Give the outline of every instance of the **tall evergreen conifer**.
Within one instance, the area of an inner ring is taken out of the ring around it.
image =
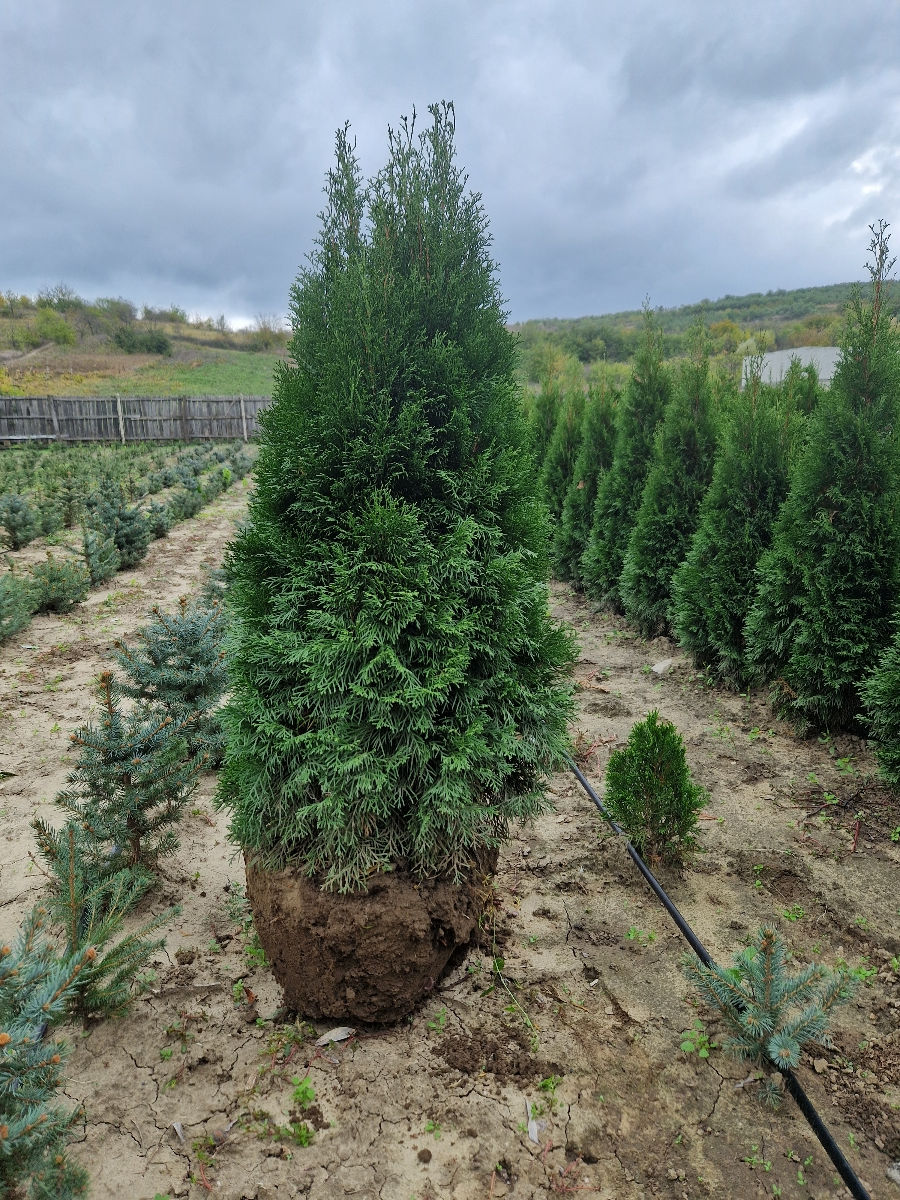
[[[872,302],[867,306],[858,293],[849,305],[841,358],[829,391],[812,414],[805,448],[792,473],[790,491],[777,519],[771,549],[764,554],[758,567],[758,591],[746,623],[747,657],[761,677],[778,680],[779,703],[804,725],[831,728],[854,725],[862,707],[861,686],[891,638],[891,619],[900,583],[900,478],[897,435],[900,398],[900,344],[884,302],[883,287],[893,263],[889,258],[887,224],[872,225]]]
[[[875,751],[881,774],[887,781],[896,787],[900,787],[900,610],[898,610],[894,637],[882,655],[875,669],[862,686],[862,694],[871,737],[875,744]]]
[[[292,291],[290,360],[277,368],[272,406],[262,416],[263,431],[249,518],[227,557],[232,628],[226,759],[218,798],[232,810],[232,836],[265,863],[290,865],[343,892],[364,888],[370,873],[404,867],[421,877],[464,874],[475,851],[499,844],[510,822],[543,809],[542,778],[565,746],[570,694],[561,679],[573,660],[572,642],[548,616],[546,579],[548,530],[517,395],[514,340],[505,327],[483,207],[455,163],[453,107],[432,106],[430,126],[417,137],[414,118],[391,132],[387,166],[365,186],[347,129],[339,131],[318,244]]]
[[[799,421],[790,399],[782,391],[763,386],[760,377],[762,355],[757,356],[741,400],[731,409],[715,464],[712,483],[701,505],[698,526],[685,559],[673,577],[670,619],[676,639],[691,655],[696,665],[709,668],[715,677],[737,689],[747,683],[743,628],[753,595],[756,564],[771,542],[774,522],[788,489],[789,455]]]
[[[697,523],[700,504],[710,483],[715,454],[716,426],[713,414],[704,328],[700,325],[693,328],[690,358],[681,365],[677,381],[656,440],[653,457],[626,552],[619,588],[625,615],[647,638],[666,632],[673,574],[684,558]]]
[[[561,399],[555,428],[546,452],[541,473],[541,479],[552,521],[558,523],[561,517],[563,505],[582,442],[585,405],[585,394],[583,385],[566,390]]]
[[[612,467],[601,478],[592,517],[590,536],[581,561],[581,576],[589,597],[615,609],[621,609],[619,585],[625,555],[652,457],[655,434],[671,392],[669,376],[662,363],[661,332],[649,308],[645,305],[643,334],[635,358],[634,366],[623,400],[618,409]]]
[[[554,537],[552,556],[554,572],[557,578],[572,581],[577,588],[583,587],[581,561],[590,535],[592,518],[600,480],[612,463],[616,409],[619,397],[615,388],[607,380],[600,380],[589,388],[584,415],[581,446],[565,494],[559,526]]]

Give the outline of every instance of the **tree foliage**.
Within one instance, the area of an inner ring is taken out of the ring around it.
[[[619,583],[628,542],[652,456],[655,433],[670,395],[670,379],[662,364],[659,330],[648,306],[644,311],[643,335],[623,400],[618,408],[612,467],[600,479],[592,518],[590,535],[581,562],[581,574],[587,593],[592,598],[615,609],[621,606]]]
[[[698,813],[708,799],[707,790],[693,782],[687,762],[683,740],[674,725],[654,711],[632,727],[625,747],[611,753],[606,772],[605,804],[610,814],[622,827],[641,855],[679,863],[695,845],[694,831]]]
[[[762,355],[758,356],[742,400],[731,408],[714,466],[712,483],[701,504],[697,527],[686,557],[673,576],[670,618],[676,639],[690,653],[696,665],[710,669],[714,677],[735,688],[742,688],[747,682],[743,628],[753,595],[756,565],[771,541],[774,522],[788,489],[789,456],[799,423],[790,399],[778,390],[764,387],[760,379]]]
[[[559,523],[554,536],[552,552],[553,569],[557,578],[572,581],[577,588],[582,586],[581,559],[587,545],[600,480],[612,463],[616,412],[619,399],[618,391],[604,378],[590,386],[583,420],[581,446],[568,482]]]
[[[840,728],[854,725],[862,707],[860,688],[891,637],[891,620],[900,583],[900,478],[897,434],[900,398],[900,343],[885,306],[883,285],[890,268],[887,226],[882,222],[872,226],[872,303],[866,304],[858,290],[849,307],[841,357],[830,389],[810,418],[808,440],[791,476],[790,491],[776,522],[772,545],[758,564],[758,591],[746,623],[748,658],[761,677],[777,680],[779,703],[803,725]]]
[[[653,637],[667,631],[673,574],[684,558],[697,523],[699,507],[711,479],[716,440],[716,425],[713,412],[704,329],[700,324],[691,331],[691,356],[679,368],[673,395],[666,408],[653,451],[653,456],[624,558],[619,590],[625,614],[644,636]]]
[[[293,288],[290,360],[277,371],[272,405],[266,412],[249,518],[228,555],[233,632],[229,660],[232,695],[226,708],[227,750],[219,797],[232,811],[232,834],[247,850],[272,863],[292,863],[332,888],[359,889],[370,873],[404,867],[421,876],[463,872],[478,848],[498,845],[511,821],[541,811],[543,775],[565,747],[570,692],[560,679],[573,660],[572,640],[549,619],[546,588],[547,525],[527,446],[515,376],[515,341],[505,327],[483,207],[455,163],[453,107],[432,106],[431,124],[417,135],[414,118],[389,133],[389,162],[365,185],[347,129],[339,131],[317,246]]]

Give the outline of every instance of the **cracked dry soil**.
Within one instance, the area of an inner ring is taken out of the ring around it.
[[[389,1030],[359,1028],[351,1038],[319,1049],[314,1039],[327,1029],[287,1015],[240,910],[243,866],[210,802],[216,778],[206,776],[180,831],[181,845],[136,920],[180,902],[153,978],[126,1018],[68,1032],[67,1095],[86,1110],[72,1153],[90,1169],[94,1199],[208,1196],[239,1200],[307,1196],[314,1200],[482,1200],[577,1195],[611,1198],[840,1197],[847,1193],[791,1100],[774,1114],[759,1105],[747,1069],[713,1048],[708,1061],[680,1050],[681,1032],[700,1019],[712,1043],[720,1032],[712,1014],[697,1010],[678,967],[684,944],[574,779],[563,773],[550,781],[556,809],[514,836],[501,854],[492,905],[479,938],[410,1019]],[[900,820],[896,801],[870,779],[875,766],[863,745],[799,740],[773,717],[763,695],[738,696],[708,688],[669,641],[645,642],[562,586],[553,587],[555,612],[579,631],[577,731],[590,779],[600,786],[608,754],[653,706],[682,730],[693,772],[711,791],[701,828],[701,851],[684,874],[663,874],[663,883],[716,959],[727,962],[761,923],[775,921],[801,960],[845,961],[866,979],[834,1022],[835,1049],[806,1060],[799,1077],[874,1197],[900,1196],[884,1169],[900,1155],[900,1011],[899,847],[889,836]],[[6,843],[0,880],[3,927],[11,932],[44,885],[30,857],[32,813],[50,814],[71,762],[67,734],[90,714],[89,680],[109,661],[111,642],[141,624],[153,602],[167,606],[196,586],[204,567],[217,564],[245,500],[230,494],[152,548],[148,559],[66,617],[42,616],[0,651],[0,787]],[[650,668],[668,657],[674,661],[659,677]]]

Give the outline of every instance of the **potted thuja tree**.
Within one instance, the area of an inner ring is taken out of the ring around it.
[[[364,182],[347,128],[338,132],[317,242],[292,290],[289,359],[277,370],[272,404],[264,414],[250,515],[228,553],[231,697],[225,711],[227,747],[218,800],[231,810],[231,835],[244,850],[249,898],[258,932],[291,1007],[308,1015],[390,1022],[407,1013],[471,936],[482,911],[497,852],[511,824],[544,808],[543,779],[567,745],[573,643],[548,613],[546,516],[528,447],[514,372],[515,346],[505,324],[484,209],[455,162],[453,105],[445,103],[429,108],[431,122],[419,134],[414,116],[389,133],[389,158],[383,170]]]

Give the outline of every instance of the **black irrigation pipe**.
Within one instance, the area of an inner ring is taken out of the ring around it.
[[[694,952],[705,966],[713,965],[712,958],[630,841],[619,824],[609,815],[596,791],[572,759],[565,755],[570,768],[589,797],[615,832],[623,838],[627,852]],[[870,1196],[802,1087],[794,1072],[787,1068],[782,1068],[781,1073],[787,1089],[793,1097],[855,1200],[871,1200]]]

